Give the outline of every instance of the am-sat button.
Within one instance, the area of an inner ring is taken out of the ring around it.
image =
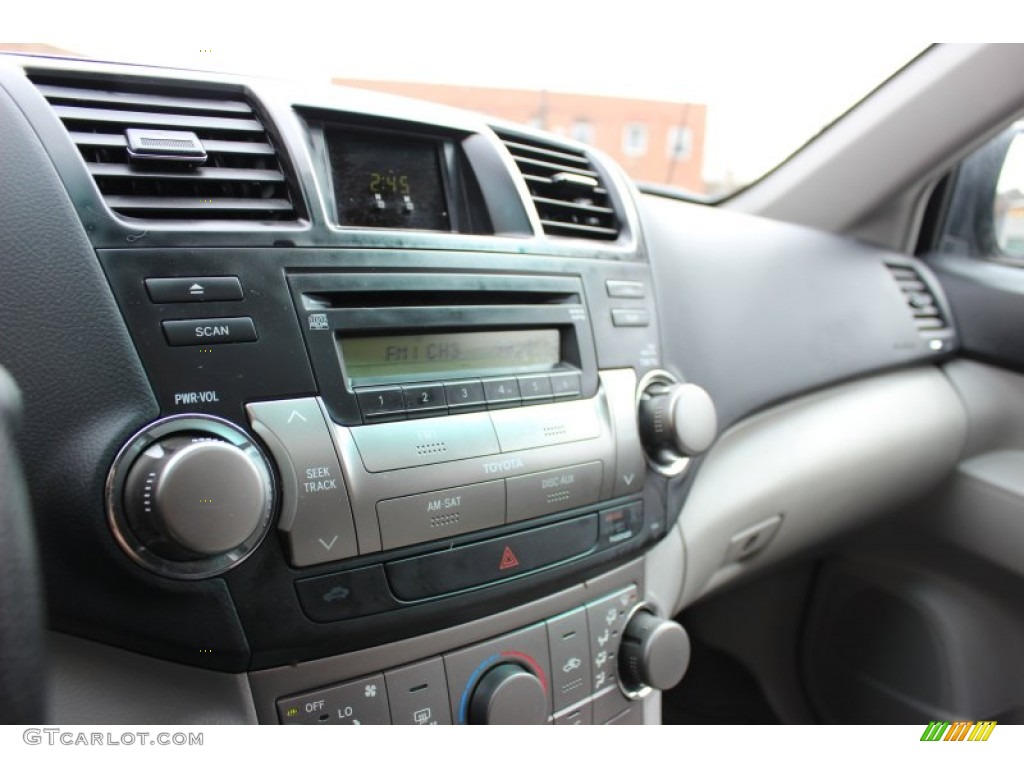
[[[389,549],[442,538],[447,538],[477,530],[502,525],[505,521],[505,489],[503,480],[487,482],[377,502],[378,519],[384,548]]]
[[[257,333],[251,317],[234,317],[179,320],[167,320],[162,323],[164,335],[171,346],[202,346],[257,341]]]

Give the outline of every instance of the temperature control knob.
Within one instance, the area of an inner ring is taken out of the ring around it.
[[[717,413],[711,397],[703,388],[691,383],[678,383],[667,373],[659,372],[643,381],[638,401],[638,412],[641,440],[656,469],[665,474],[676,474],[684,468],[689,458],[702,453],[710,447],[717,435]]]
[[[665,691],[681,681],[688,667],[691,649],[689,637],[683,627],[674,621],[658,617],[642,607],[634,613],[624,630],[619,652],[620,681],[627,690],[634,693],[647,687]]]
[[[533,725],[546,723],[548,714],[548,696],[539,678],[533,673],[514,663],[502,663],[486,672],[472,693],[468,718],[471,724],[490,724]]]
[[[260,541],[270,524],[274,499],[270,470],[260,451],[239,429],[208,417],[195,417],[183,420],[170,420],[136,436],[117,460],[108,489],[112,525],[120,544],[136,561],[164,575],[198,578],[222,571],[242,560]]]

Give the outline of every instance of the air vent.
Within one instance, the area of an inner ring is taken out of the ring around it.
[[[618,238],[620,226],[603,181],[584,153],[562,145],[544,142],[514,134],[499,132],[499,136],[513,157],[529,189],[545,233],[552,236],[569,237],[611,241]]]
[[[31,77],[70,133],[108,206],[122,217],[151,220],[234,220],[289,221],[297,219],[287,179],[271,140],[251,105],[241,98],[149,86],[134,87],[122,81],[106,83],[71,79],[59,81],[40,75]]]
[[[886,265],[903,294],[914,319],[915,326],[922,335],[928,336],[950,328],[949,322],[943,313],[935,294],[916,267],[908,263],[890,263]]]

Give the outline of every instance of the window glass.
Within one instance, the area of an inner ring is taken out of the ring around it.
[[[994,205],[994,227],[996,244],[1003,255],[1024,259],[1024,123],[1019,123],[1015,126],[1017,133],[1013,138],[1007,151],[998,180]]]

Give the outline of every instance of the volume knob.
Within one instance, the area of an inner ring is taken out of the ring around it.
[[[136,561],[162,574],[190,578],[212,575],[236,564],[259,542],[269,525],[273,506],[273,490],[270,471],[265,459],[252,442],[238,429],[204,417],[189,420],[202,425],[203,429],[175,430],[172,425],[136,436],[115,466],[111,500],[113,508],[111,521],[120,544]],[[120,495],[115,486],[120,479]]]

